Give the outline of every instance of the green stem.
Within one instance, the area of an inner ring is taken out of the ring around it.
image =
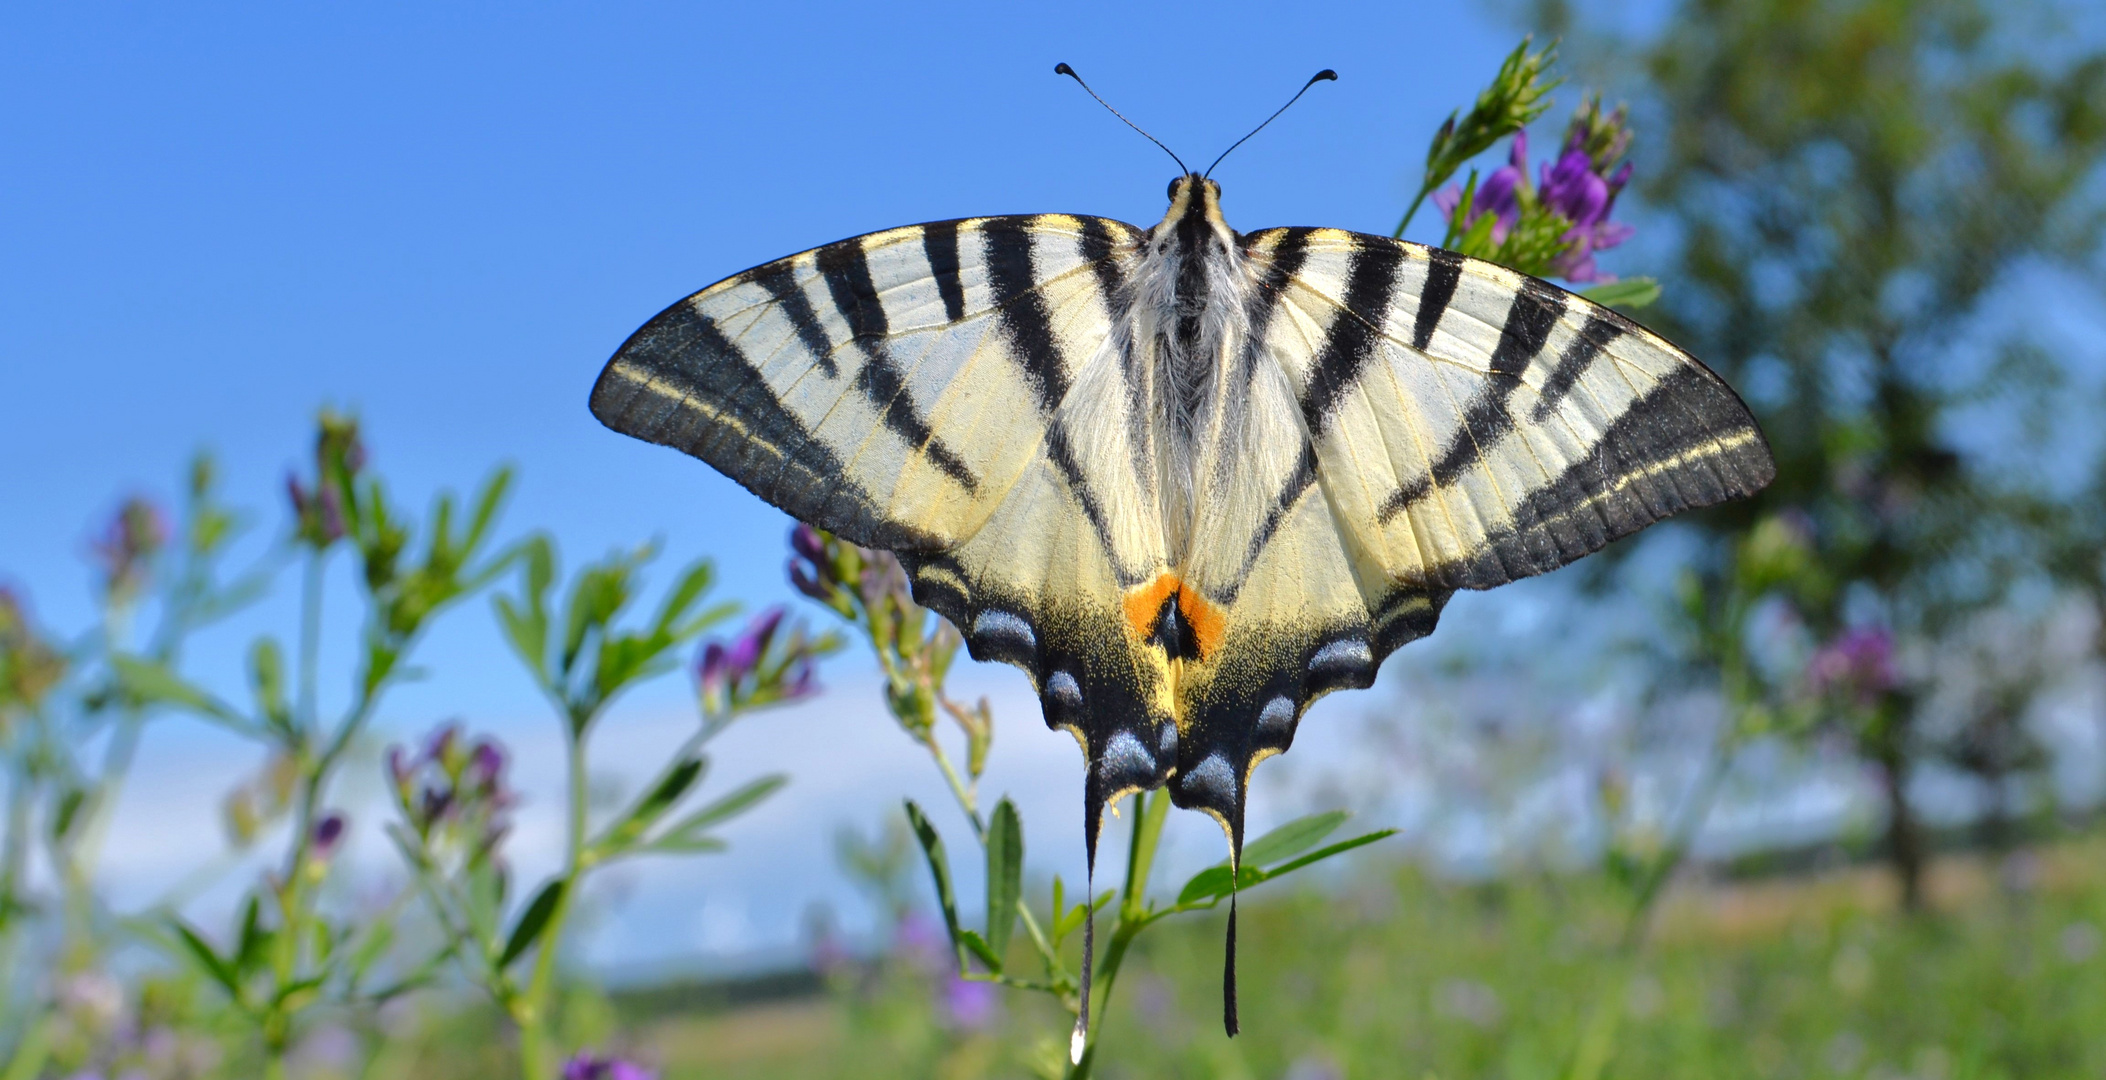
[[[964,782],[948,758],[932,730],[923,740],[939,767],[960,807],[965,813],[978,841],[985,845],[985,826],[978,812],[976,794]]]
[[[1431,186],[1422,186],[1405,213],[1392,233],[1392,238],[1401,239],[1410,221],[1414,218],[1416,213],[1431,190]]]
[[[318,721],[318,661],[320,630],[324,592],[324,557],[321,551],[310,551],[304,567],[302,579],[299,672],[299,694],[296,705],[295,725],[302,731],[313,731]]]
[[[555,1075],[549,1037],[548,1016],[559,942],[581,879],[587,868],[586,839],[588,800],[585,744],[582,734],[588,724],[572,724],[573,735],[567,742],[569,793],[569,841],[565,871],[560,892],[545,928],[540,934],[534,970],[528,988],[515,1009],[515,1020],[520,1027],[523,1080],[548,1080]]]

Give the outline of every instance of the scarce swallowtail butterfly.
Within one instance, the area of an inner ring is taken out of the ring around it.
[[[1736,393],[1695,358],[1622,315],[1545,282],[1447,250],[1339,229],[1292,227],[1238,233],[1224,219],[1218,183],[1188,170],[1169,183],[1167,213],[1152,228],[1072,214],[979,217],[908,226],[843,240],[737,273],[672,305],[633,334],[606,365],[591,394],[591,411],[611,429],[699,457],[788,514],[858,544],[897,552],[918,601],[956,624],[975,659],[1009,662],[1030,675],[1049,726],[1072,733],[1085,753],[1085,838],[1092,869],[1104,807],[1126,794],[1166,786],[1176,805],[1209,813],[1228,833],[1231,866],[1240,862],[1249,779],[1257,762],[1288,749],[1303,711],[1329,691],[1370,686],[1389,652],[1431,632],[1449,596],[1553,570],[1674,513],[1754,493],[1775,474],[1766,440]],[[1226,946],[1225,1025],[1235,1034],[1233,897]],[[1075,1050],[1087,1030],[1090,930]]]

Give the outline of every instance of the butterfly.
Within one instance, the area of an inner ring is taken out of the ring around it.
[[[665,309],[619,347],[591,391],[591,411],[613,430],[697,456],[788,514],[861,545],[897,552],[919,601],[957,626],[975,659],[1011,663],[1029,674],[1050,727],[1072,733],[1084,750],[1085,845],[1093,869],[1103,808],[1128,793],[1167,786],[1174,803],[1217,818],[1238,864],[1252,768],[1290,746],[1304,710],[1329,691],[1370,686],[1388,653],[1431,632],[1450,595],[1550,571],[1674,513],[1754,493],[1775,475],[1766,441],[1736,392],[1692,356],[1624,316],[1538,279],[1438,248],[1328,227],[1234,231],[1223,215],[1220,184],[1188,169],[1169,183],[1167,212],[1153,228],[1073,214],[982,217],[907,226],[842,240],[735,274]],[[1235,1034],[1233,897],[1226,946],[1225,1026]],[[1091,932],[1086,932],[1083,996],[1086,1032]]]

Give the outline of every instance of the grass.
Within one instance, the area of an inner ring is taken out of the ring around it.
[[[1652,946],[1629,967],[1614,952],[1621,912],[1607,883],[1583,876],[1536,876],[1484,884],[1443,883],[1406,868],[1330,893],[1303,890],[1244,908],[1242,1037],[1229,1041],[1219,1030],[1220,919],[1170,927],[1153,936],[1126,975],[1100,1054],[1100,1076],[1118,1078],[1558,1078],[1600,1002],[1622,1003],[1603,1077],[2045,1078],[2106,1076],[2106,841],[2088,840],[2033,849],[2015,862],[2023,888],[2010,889],[1981,857],[1951,855],[1935,865],[1928,913],[1899,913],[1889,881],[1874,867],[1738,883],[1684,884],[1662,906]],[[732,1008],[667,1007],[678,995],[619,999],[598,1022],[609,1038],[663,1064],[665,1078],[949,1077],[1032,1077],[1065,1041],[1059,1017],[1016,995],[989,1029],[953,1030],[941,1023],[935,980],[899,963],[828,993]],[[419,1076],[493,1075],[494,1025],[471,1022],[428,1044]]]

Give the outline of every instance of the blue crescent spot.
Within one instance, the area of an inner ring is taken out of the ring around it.
[[[974,619],[973,630],[975,635],[991,641],[1019,645],[1026,650],[1036,651],[1035,633],[1029,623],[1012,613],[998,610],[985,610]]]
[[[1355,638],[1350,638],[1332,642],[1321,647],[1311,658],[1308,665],[1310,670],[1350,668],[1364,668],[1372,666],[1372,653],[1366,641]]]
[[[1295,709],[1293,701],[1285,696],[1278,696],[1269,701],[1258,716],[1257,733],[1269,740],[1283,740],[1290,730],[1294,719]]]
[[[1233,768],[1224,756],[1217,753],[1209,756],[1186,776],[1182,785],[1186,791],[1201,793],[1217,804],[1230,805],[1234,804],[1236,783]]]
[[[1068,671],[1057,671],[1048,679],[1047,693],[1055,702],[1067,709],[1079,709],[1084,705],[1082,692],[1075,678]]]
[[[1156,770],[1156,762],[1136,736],[1129,731],[1121,731],[1112,736],[1106,744],[1099,767],[1101,775],[1108,780],[1133,777],[1152,777]]]
[[[1158,740],[1158,753],[1164,757],[1171,757],[1175,755],[1178,747],[1178,732],[1175,724],[1167,722],[1162,724]]]

